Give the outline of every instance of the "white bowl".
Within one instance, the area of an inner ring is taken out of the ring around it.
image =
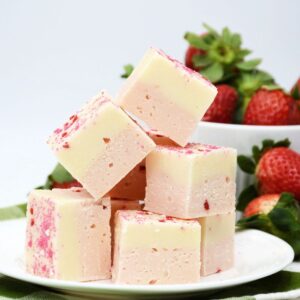
[[[286,126],[262,126],[246,125],[226,124],[207,122],[199,122],[196,132],[193,136],[192,141],[230,147],[237,149],[238,154],[251,154],[252,145],[261,145],[261,142],[265,139],[273,139],[274,141],[278,141],[287,138],[291,141],[291,148],[300,153],[300,125]],[[238,195],[249,181],[249,177],[238,168],[237,177],[237,193]]]

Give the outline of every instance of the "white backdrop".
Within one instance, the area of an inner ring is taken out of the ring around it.
[[[260,57],[264,59],[262,67],[273,74],[279,83],[289,89],[300,73],[300,27],[299,23],[300,1],[294,0],[258,0],[244,1],[236,0],[184,1],[174,0],[78,1],[64,0],[44,1],[0,0],[0,168],[0,206],[23,201],[27,192],[33,187],[43,182],[46,175],[56,162],[45,142],[50,132],[64,121],[67,116],[101,88],[106,88],[114,95],[121,82],[119,75],[122,71],[122,66],[127,63],[136,63],[147,47],[151,45],[161,48],[179,59],[183,58],[186,44],[182,37],[186,30],[202,32],[201,24],[205,22],[219,29],[227,25],[231,29],[242,34],[246,46],[254,51],[253,57]]]

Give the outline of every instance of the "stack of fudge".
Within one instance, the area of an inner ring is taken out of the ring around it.
[[[236,154],[234,149],[204,144],[188,143],[198,123],[216,96],[217,89],[198,73],[191,70],[159,50],[151,48],[130,76],[114,101],[104,90],[70,118],[62,127],[55,130],[48,142],[58,160],[81,184],[82,188],[39,190],[32,191],[28,198],[26,244],[26,269],[31,274],[60,280],[87,281],[110,279],[115,283],[130,284],[174,284],[199,282],[200,277],[227,270],[234,265],[235,190]],[[151,130],[145,131],[131,116],[146,123]]]

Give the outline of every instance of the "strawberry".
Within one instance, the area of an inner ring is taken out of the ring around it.
[[[241,155],[238,156],[238,163],[240,168],[245,172],[254,175],[256,183],[246,188],[239,196],[238,201],[237,209],[242,210],[246,207],[250,200],[255,199],[258,195],[267,194],[276,194],[286,192],[292,193],[300,203],[300,154],[288,148],[290,144],[289,140],[285,139],[276,143],[271,140],[264,140],[260,149],[258,146],[253,146],[252,151],[252,157]]]
[[[218,90],[218,94],[209,108],[205,114],[202,120],[204,121],[224,123],[232,123],[233,119],[233,114],[234,114],[238,98],[237,92],[234,88],[230,86],[225,84],[221,84],[216,86]]]
[[[280,194],[267,194],[258,197],[249,202],[244,211],[244,215],[245,217],[249,217],[258,214],[268,214],[273,208],[277,203],[280,197]]]
[[[187,67],[192,69],[196,71],[200,71],[201,69],[201,67],[199,66],[195,66],[193,61],[193,57],[196,56],[200,56],[205,54],[205,51],[201,49],[197,49],[196,47],[190,46],[189,46],[186,52],[185,57],[185,64]]]
[[[82,187],[82,186],[77,180],[73,180],[69,182],[61,182],[63,183],[58,182],[54,182],[52,183],[52,187],[50,188],[68,189],[74,187]]]
[[[298,121],[297,114],[295,113],[296,107],[296,103],[293,98],[284,93],[283,91],[278,89],[272,90],[261,88],[252,96],[248,105],[245,112],[243,123],[250,125],[282,125],[297,124],[300,119]]]
[[[284,240],[292,246],[296,256],[300,257],[300,212],[299,205],[291,193],[282,193],[280,194],[270,194],[261,196],[250,201],[244,212],[244,216],[237,222],[237,226],[241,229],[252,228],[259,229],[269,233],[275,235]]]
[[[295,195],[296,199],[300,200],[300,154],[286,147],[277,147],[269,150],[263,154],[257,166],[256,171],[256,175],[258,182],[258,189],[261,194],[276,193],[284,192],[284,191],[292,193]]]
[[[192,32],[186,32],[184,37],[189,44],[185,57],[185,62],[186,66],[198,71],[213,83],[224,83],[230,81],[244,71],[248,72],[253,70],[260,64],[261,60],[259,59],[254,59],[245,61],[245,57],[252,52],[247,49],[242,48],[242,39],[240,35],[236,33],[232,33],[227,27],[223,28],[221,32],[218,32],[206,24],[202,24],[206,31],[205,33],[200,35]]]

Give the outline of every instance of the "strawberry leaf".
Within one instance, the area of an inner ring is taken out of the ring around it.
[[[239,48],[241,46],[242,42],[241,36],[238,34],[233,34],[231,38],[231,43],[230,41],[231,46],[235,48]]]
[[[224,72],[223,68],[221,64],[217,62],[216,62],[211,65],[203,69],[200,73],[209,80],[214,83],[220,80],[222,77],[224,73]]]
[[[222,37],[225,43],[228,44],[231,42],[231,33],[229,29],[227,28],[229,27],[225,27],[222,31]]]
[[[60,164],[57,164],[51,174],[48,176],[46,181],[44,185],[38,187],[35,189],[52,189],[53,184],[54,182],[63,183],[70,182],[74,180],[74,179],[70,173]]]
[[[261,157],[261,153],[262,154],[258,146],[254,145],[252,148],[252,155],[255,162],[257,164]]]
[[[218,32],[207,24],[205,23],[203,23],[203,27],[206,29],[208,33],[217,38],[219,37],[219,36]]]
[[[269,231],[271,227],[271,223],[267,215],[263,215],[262,214],[258,215],[254,215],[249,217],[242,218],[237,222],[237,226],[242,229],[251,228],[259,229],[265,231],[269,232]]]
[[[186,32],[188,33],[185,33],[184,38],[188,41],[190,45],[198,49],[207,50],[209,49],[209,46],[202,37],[196,34],[190,32]]]
[[[238,155],[238,159],[237,159],[239,167],[245,172],[249,174],[254,174],[256,165],[255,166],[255,162],[251,159],[253,158],[243,155]]]
[[[13,206],[0,208],[0,221],[9,220],[18,218],[22,218],[26,216],[27,203],[23,203],[18,205]]]
[[[192,59],[194,66],[199,67],[205,67],[211,64],[212,62],[212,61],[208,56],[200,55],[195,55]]]
[[[287,148],[289,147],[291,143],[289,139],[287,137],[286,139],[279,141],[274,144],[274,147],[287,147]]]
[[[250,185],[242,191],[238,198],[236,209],[240,211],[244,211],[244,210],[250,201],[257,197],[258,195],[257,188],[256,190],[255,185]]]
[[[125,65],[124,68],[123,66],[124,72],[121,76],[121,78],[128,78],[130,76],[134,69],[133,65],[129,64]]]
[[[255,59],[251,60],[243,62],[237,64],[237,68],[244,71],[250,71],[254,69],[261,63],[261,59]]]

